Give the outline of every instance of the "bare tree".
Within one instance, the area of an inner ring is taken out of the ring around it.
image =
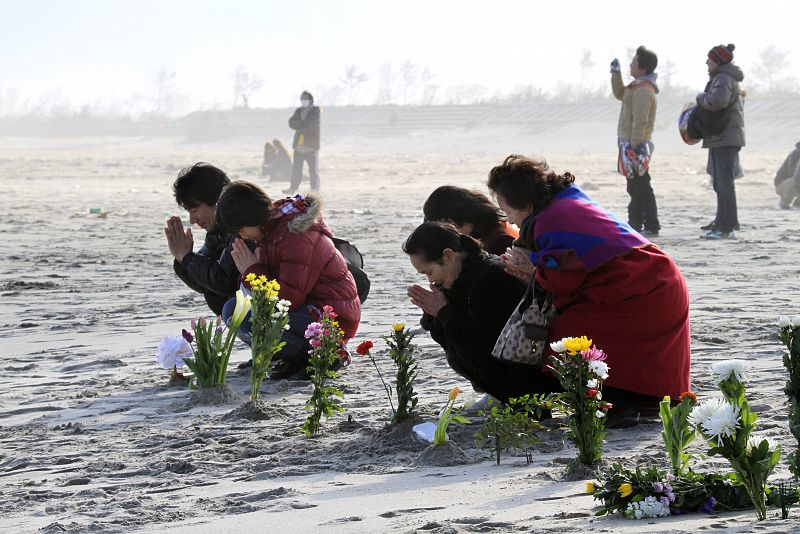
[[[402,104],[409,104],[414,91],[413,89],[416,82],[417,74],[417,69],[410,60],[407,60],[402,63],[400,68],[402,87]]]
[[[660,85],[664,88],[668,88],[672,86],[672,80],[674,76],[677,71],[676,65],[671,61],[667,60],[658,67],[658,77],[660,81]]]
[[[394,94],[394,90],[395,76],[391,62],[386,62],[381,65],[380,74],[380,81],[376,104],[381,105],[393,104]]]
[[[435,76],[426,66],[420,76],[422,84],[422,90],[421,105],[430,105],[434,102],[439,85],[434,83]]]
[[[169,113],[172,108],[174,97],[174,90],[173,85],[176,74],[176,72],[161,65],[153,74],[151,80],[151,99],[153,106],[152,112],[156,114]]]
[[[789,52],[780,50],[771,45],[761,50],[759,54],[759,62],[753,69],[753,75],[760,79],[768,92],[775,91],[780,80],[780,74],[784,72],[789,63],[788,58]]]
[[[250,95],[262,87],[265,82],[256,74],[246,71],[242,65],[238,65],[233,73],[234,89],[234,95],[233,106],[234,109],[241,98],[244,107],[248,107],[247,103]]]
[[[356,65],[351,65],[346,68],[344,76],[342,77],[340,81],[345,84],[348,92],[348,105],[353,105],[354,101],[353,100],[354,94],[357,94],[358,87],[364,82],[370,78],[369,74],[358,72]]]

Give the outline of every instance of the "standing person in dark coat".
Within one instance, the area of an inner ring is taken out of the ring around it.
[[[425,221],[441,221],[453,223],[459,232],[469,235],[479,241],[483,249],[491,254],[502,255],[519,235],[508,223],[506,215],[483,193],[451,185],[445,185],[439,187],[432,192],[424,203],[423,210]]]
[[[703,138],[703,148],[709,148],[707,172],[712,177],[713,187],[717,197],[717,207],[715,219],[709,224],[701,228],[709,231],[701,236],[706,239],[736,239],[735,229],[739,227],[735,186],[734,180],[744,175],[739,161],[739,153],[745,142],[743,100],[740,84],[744,77],[742,70],[732,63],[735,46],[729,43],[727,46],[717,45],[708,52],[707,65],[710,78],[704,92],[697,96],[697,105],[709,111],[716,112],[729,108],[727,124],[719,134],[709,134]]]
[[[453,225],[440,222],[425,222],[412,232],[402,247],[416,270],[428,277],[430,289],[417,285],[410,286],[407,291],[412,303],[423,310],[422,327],[430,332],[432,338],[445,349],[449,366],[457,373],[470,381],[476,391],[484,392],[504,402],[529,393],[544,393],[560,390],[559,384],[554,378],[541,372],[540,366],[531,366],[498,359],[492,356],[494,345],[507,320],[524,295],[527,286],[507,273],[497,256],[487,254],[472,237],[459,233]]]
[[[289,121],[289,125],[295,132],[293,142],[294,151],[292,177],[290,187],[282,192],[286,194],[293,194],[298,191],[302,180],[303,162],[308,164],[311,189],[315,191],[319,190],[320,182],[318,171],[318,154],[320,147],[320,108],[314,105],[313,95],[305,90],[301,95],[301,107],[297,108]]]
[[[198,252],[193,252],[193,238],[191,229],[184,229],[181,219],[175,215],[166,221],[165,232],[169,249],[174,258],[173,268],[178,277],[188,286],[203,295],[209,307],[216,315],[220,315],[225,302],[234,295],[238,287],[239,273],[231,256],[233,236],[229,236],[216,222],[216,203],[223,188],[230,184],[230,180],[222,170],[212,165],[200,162],[182,169],[173,185],[176,202],[189,213],[190,224],[195,224],[207,231],[204,243]]]

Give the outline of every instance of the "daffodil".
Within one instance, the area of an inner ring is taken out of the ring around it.
[[[631,495],[633,491],[632,485],[629,483],[624,483],[619,486],[618,491],[620,497],[625,498]]]

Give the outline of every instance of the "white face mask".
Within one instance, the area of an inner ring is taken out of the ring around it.
[[[311,101],[307,99],[302,99],[301,102],[301,106],[304,108],[306,108],[310,106],[311,105]]]

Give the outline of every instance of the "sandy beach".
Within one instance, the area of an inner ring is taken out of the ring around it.
[[[261,147],[254,141],[190,144],[177,139],[105,138],[45,139],[5,138],[0,158],[3,193],[0,227],[6,243],[0,262],[0,357],[0,532],[431,532],[597,532],[796,531],[800,509],[793,509],[791,521],[781,521],[775,509],[758,525],[752,511],[689,515],[636,522],[617,517],[593,517],[598,505],[584,491],[584,481],[563,480],[564,464],[576,454],[555,422],[527,466],[522,452],[505,454],[500,466],[473,440],[474,427],[455,427],[450,436],[466,453],[466,462],[441,467],[416,461],[426,445],[401,432],[383,428],[391,413],[372,363],[357,359],[339,377],[347,411],[324,422],[321,435],[306,438],[300,431],[310,387],[307,382],[265,380],[261,391],[271,416],[265,421],[236,420],[228,416],[249,394],[249,371],[237,371],[236,364],[249,358],[249,348],[237,342],[227,380],[241,401],[224,406],[191,406],[189,389],[168,387],[169,375],[155,363],[155,348],[164,335],[178,335],[191,318],[211,315],[201,297],[187,289],[173,273],[162,224],[173,213],[188,219],[172,199],[171,184],[181,166],[207,160],[227,171],[231,178],[256,181],[275,197],[287,185],[259,179]],[[736,182],[741,230],[736,241],[709,242],[699,239],[700,227],[714,217],[715,197],[705,173],[706,151],[671,141],[657,151],[651,168],[663,229],[656,243],[675,259],[690,287],[694,389],[701,398],[719,394],[709,378],[709,364],[731,358],[748,359],[754,370],[748,393],[762,433],[782,444],[785,454],[796,445],[788,430],[777,316],[800,314],[799,266],[800,210],[779,211],[772,184],[773,174],[796,139],[773,142],[757,143],[741,152],[747,176]],[[397,140],[341,138],[327,144],[320,157],[326,220],[337,236],[351,240],[362,251],[372,283],[356,342],[372,338],[384,376],[394,369],[382,338],[397,319],[416,326],[419,314],[404,295],[407,284],[421,281],[399,246],[422,218],[421,203],[437,185],[452,184],[485,190],[486,172],[513,151],[546,158],[556,171],[570,170],[592,198],[624,217],[628,200],[622,177],[616,174],[612,124],[592,130],[576,126],[581,135],[501,137],[499,131],[467,132],[444,141],[436,132]],[[417,335],[419,414],[432,422],[454,385],[474,396],[468,383],[448,369],[441,349],[425,334]],[[667,463],[656,421],[608,432],[604,461]],[[711,459],[693,464],[702,471],[729,470],[724,460]],[[784,459],[771,479],[790,477]],[[194,229],[196,248],[204,234]],[[692,450],[705,450],[698,439]]]

